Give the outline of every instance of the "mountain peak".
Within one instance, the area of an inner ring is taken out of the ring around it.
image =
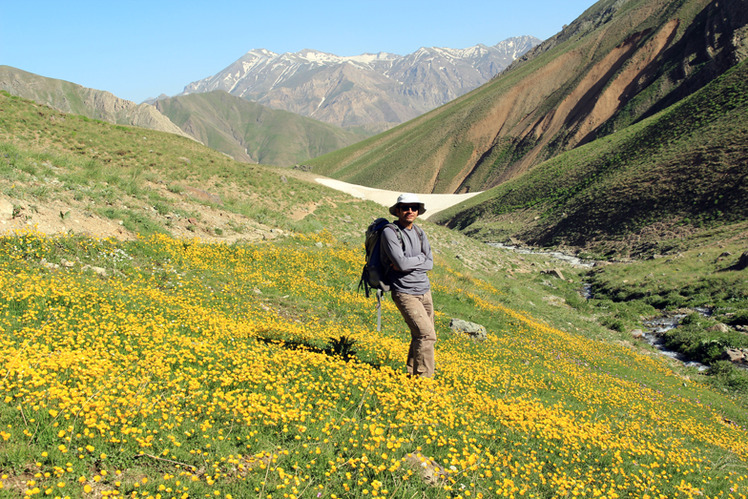
[[[525,52],[541,41],[532,37],[515,37],[491,47],[481,44],[463,49],[423,47],[405,56],[384,52],[344,56],[307,48],[298,51],[278,54],[266,49],[253,49],[218,74],[187,85],[181,95],[219,90],[277,109],[290,111],[344,127],[363,126],[372,131],[381,131],[413,118],[475,88],[489,80]]]
[[[260,58],[270,58],[275,57],[279,55],[267,49],[261,48],[259,49],[253,49],[247,52],[240,60],[244,59],[255,58],[259,57]]]

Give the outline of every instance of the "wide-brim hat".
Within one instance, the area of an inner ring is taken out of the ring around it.
[[[419,209],[418,214],[420,215],[426,212],[424,203],[420,201],[416,194],[408,193],[404,193],[399,196],[395,204],[389,208],[389,211],[392,215],[397,216],[396,209],[401,204],[419,204]]]

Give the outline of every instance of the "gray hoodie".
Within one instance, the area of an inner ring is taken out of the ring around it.
[[[402,245],[398,236],[396,228],[387,225],[382,233],[382,247],[392,266],[387,275],[392,280],[392,290],[413,295],[422,295],[430,291],[430,284],[427,274],[433,267],[433,258],[431,248],[428,239],[422,229],[414,225],[411,229],[399,228],[402,235]],[[393,224],[398,226],[397,222]]]

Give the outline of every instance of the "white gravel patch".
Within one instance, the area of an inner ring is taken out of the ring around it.
[[[345,192],[354,197],[375,202],[388,208],[396,203],[398,196],[404,192],[384,190],[348,183],[337,180],[324,177],[319,177],[314,179],[321,184],[339,191]],[[427,212],[419,218],[426,219],[431,215],[455,205],[472,197],[482,192],[462,194],[425,194],[417,193],[418,197],[425,205]]]

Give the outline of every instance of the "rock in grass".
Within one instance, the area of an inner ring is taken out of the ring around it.
[[[453,318],[450,322],[449,328],[456,333],[466,335],[475,340],[485,340],[487,337],[487,331],[485,326],[460,319]]]
[[[731,330],[730,329],[728,325],[722,323],[718,323],[708,328],[707,331],[714,332],[723,333],[727,333]]]
[[[422,480],[427,484],[433,486],[438,486],[444,483],[447,477],[447,471],[433,459],[428,458],[419,452],[415,452],[407,455],[404,459],[405,463],[411,468],[418,471]]]
[[[744,365],[748,364],[748,349],[740,349],[726,348],[724,354],[724,358],[732,363]]]
[[[541,274],[548,275],[557,278],[561,280],[565,280],[564,276],[560,270],[556,269],[550,269],[552,270],[547,270],[541,271]]]

